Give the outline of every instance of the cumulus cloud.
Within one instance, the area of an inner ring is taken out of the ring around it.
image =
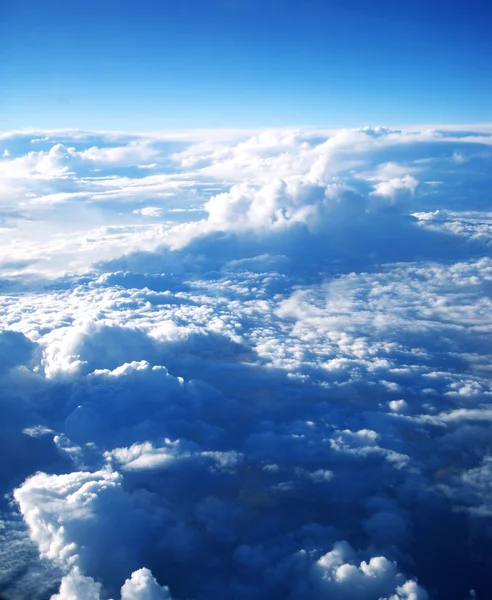
[[[373,557],[367,562],[362,560],[359,565],[354,564],[355,554],[353,550],[347,542],[336,543],[330,552],[319,558],[312,570],[312,575],[316,587],[322,590],[323,597],[334,595],[338,598],[382,598],[396,600],[410,599],[415,600],[427,600],[427,593],[423,590],[413,581],[405,581],[401,574],[396,571],[395,564],[383,557]]]
[[[121,589],[121,600],[172,600],[167,588],[159,586],[157,582],[148,569],[143,568],[131,574],[131,578],[126,581]],[[92,578],[83,576],[76,566],[68,575],[64,576],[61,582],[59,594],[52,596],[51,600],[101,600],[101,584],[94,581]]]
[[[401,192],[408,192],[413,194],[418,185],[417,179],[407,174],[400,178],[397,177],[381,181],[375,185],[374,190],[371,194],[387,197],[393,199]]]
[[[0,136],[0,190],[8,190],[1,213],[0,276],[0,444],[10,460],[1,462],[0,593],[8,600],[200,600],[259,599],[464,600],[473,588],[477,599],[490,596],[490,467],[492,286],[491,221],[487,200],[491,131],[454,128],[398,131],[380,127],[337,131],[280,131],[135,135],[88,132],[16,132]]]
[[[74,568],[69,574],[63,577],[60,586],[60,593],[52,596],[52,600],[81,600],[85,599],[90,600],[100,600],[101,584],[95,582],[92,578],[83,576],[78,568]]]
[[[121,592],[121,600],[171,600],[168,588],[159,586],[157,582],[148,569],[142,568],[132,574],[131,579],[127,580],[123,586]]]
[[[163,208],[157,207],[148,206],[140,209],[137,209],[132,212],[135,214],[139,214],[145,217],[159,217],[161,216],[163,212]]]

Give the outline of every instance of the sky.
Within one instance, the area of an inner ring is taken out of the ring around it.
[[[492,122],[490,111],[491,3],[287,0],[230,0],[34,2],[6,0],[0,22],[0,600],[490,600],[492,551]]]
[[[69,127],[130,130],[165,128],[212,128],[295,126],[362,126],[367,124],[484,123],[491,120],[492,5],[486,0],[444,2],[419,0],[409,3],[376,0],[369,4],[364,0],[182,0],[176,3],[159,0],[130,1],[112,0],[75,2],[20,0],[3,2],[0,29],[0,129]]]

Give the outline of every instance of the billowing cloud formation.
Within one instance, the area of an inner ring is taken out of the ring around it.
[[[492,130],[485,128],[413,131],[385,130],[228,132],[143,136],[82,132],[4,133],[0,140],[1,253],[0,346],[0,443],[9,460],[1,461],[0,594],[8,600],[197,600],[264,599],[459,600],[490,597],[489,557],[492,510],[490,480],[492,283],[491,228],[489,200]]]
[[[160,587],[157,582],[148,569],[142,568],[132,574],[131,578],[126,581],[121,590],[121,600],[171,600],[168,589]],[[76,566],[69,574],[63,577],[60,586],[60,593],[52,596],[52,600],[101,600],[101,584],[95,582],[92,578],[83,576]]]

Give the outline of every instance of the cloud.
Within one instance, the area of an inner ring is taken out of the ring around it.
[[[4,330],[0,332],[0,374],[15,367],[29,363],[32,357],[36,347],[33,343],[20,332],[7,330]]]
[[[356,598],[371,600],[464,599],[473,588],[480,599],[490,596],[488,553],[490,542],[491,299],[490,212],[484,199],[489,186],[490,130],[481,128],[392,130],[379,127],[329,132],[294,130],[136,135],[89,132],[15,132],[2,139],[11,153],[1,158],[0,180],[8,191],[2,213],[0,327],[0,445],[9,458],[0,465],[1,510],[0,543],[0,593],[8,600],[159,600]]]
[[[413,194],[418,185],[418,180],[408,174],[400,178],[393,178],[383,181],[381,181],[375,185],[374,190],[372,194],[391,198],[392,199],[396,197],[398,193],[407,191],[406,192]]]
[[[163,210],[162,208],[158,207],[157,207],[148,206],[141,209],[137,209],[132,212],[135,214],[140,214],[145,217],[158,217],[162,216]]]
[[[81,160],[90,161],[98,165],[116,164],[127,165],[139,165],[143,162],[147,161],[158,154],[158,150],[154,149],[151,145],[144,141],[132,141],[124,146],[100,147],[94,146],[76,153]]]
[[[122,587],[121,592],[121,600],[172,600],[166,587],[160,587],[148,569],[143,568],[131,574],[131,578],[126,581]],[[61,582],[59,594],[52,596],[52,600],[101,600],[101,584],[95,582],[92,578],[83,576],[76,566],[68,575],[64,576]]]
[[[92,578],[83,576],[78,568],[74,568],[69,574],[63,577],[60,586],[60,593],[52,596],[52,600],[100,600],[101,584],[95,582]]]
[[[172,600],[167,587],[160,587],[148,569],[143,568],[133,573],[130,579],[126,581],[121,590],[121,600]]]
[[[334,595],[338,598],[385,598],[393,600],[407,599],[420,600],[427,600],[427,593],[418,586],[415,582],[407,581],[396,571],[395,565],[383,557],[373,557],[367,562],[361,560],[360,565],[354,564],[355,554],[353,550],[347,542],[336,543],[334,549],[320,558],[312,569],[312,576],[315,582],[315,586],[321,591],[324,597]]]
[[[126,240],[101,235],[103,227],[117,216],[118,226],[128,228],[134,224],[135,213],[150,216],[149,209],[161,208],[164,217],[176,223],[195,214],[199,220],[204,206],[209,216],[201,222],[160,232],[162,243],[176,247],[195,237],[218,230],[235,230],[238,226],[295,225],[304,224],[311,228],[326,223],[340,232],[340,220],[347,226],[357,221],[359,228],[345,237],[356,239],[375,228],[377,213],[388,209],[388,204],[402,216],[410,200],[414,212],[427,210],[426,197],[432,192],[435,206],[449,208],[449,188],[466,193],[468,207],[483,204],[483,193],[470,182],[469,163],[458,165],[451,159],[456,151],[473,157],[473,172],[485,178],[490,134],[486,132],[437,131],[403,131],[365,128],[332,132],[274,130],[250,135],[246,132],[216,132],[204,141],[204,134],[130,136],[122,133],[64,132],[37,133],[34,139],[39,150],[13,153],[0,161],[0,194],[3,186],[7,203],[13,208],[23,206],[30,221],[19,223],[5,241],[5,250],[9,256],[16,256],[19,269],[50,274],[86,270],[95,259],[94,244],[78,244],[78,257],[73,259],[74,251],[60,252],[60,239],[97,239],[106,259],[126,251],[150,249],[142,229],[134,228]],[[462,233],[447,224],[439,229],[453,237]],[[441,181],[442,186],[431,189],[418,181]],[[145,166],[150,157],[154,166],[151,175],[138,167]],[[385,223],[382,229],[404,226],[394,218],[391,224]],[[15,133],[16,144],[22,141],[22,134]],[[482,235],[473,240],[482,243],[486,238]],[[26,132],[30,147],[33,133]],[[366,213],[372,221],[364,226]],[[38,263],[35,269],[31,267],[33,258]],[[436,158],[429,158],[429,152],[435,152]],[[129,205],[122,209],[122,200]]]
[[[9,158],[10,154],[4,155],[4,160],[0,161],[0,174],[2,178],[11,179],[25,179],[32,177],[39,179],[64,179],[73,174],[70,170],[70,162],[74,155],[74,149],[66,147],[59,143],[54,145],[47,151],[33,151],[24,156]]]

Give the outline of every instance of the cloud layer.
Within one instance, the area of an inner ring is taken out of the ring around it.
[[[484,128],[400,131],[377,128],[338,131],[192,132],[186,134],[134,136],[88,132],[12,132],[0,138],[0,225],[3,235],[0,250],[0,386],[0,441],[7,460],[1,462],[0,594],[8,600],[177,600],[282,599],[447,600],[486,599],[492,592],[489,574],[492,507],[490,481],[492,282],[490,179],[492,130]]]

